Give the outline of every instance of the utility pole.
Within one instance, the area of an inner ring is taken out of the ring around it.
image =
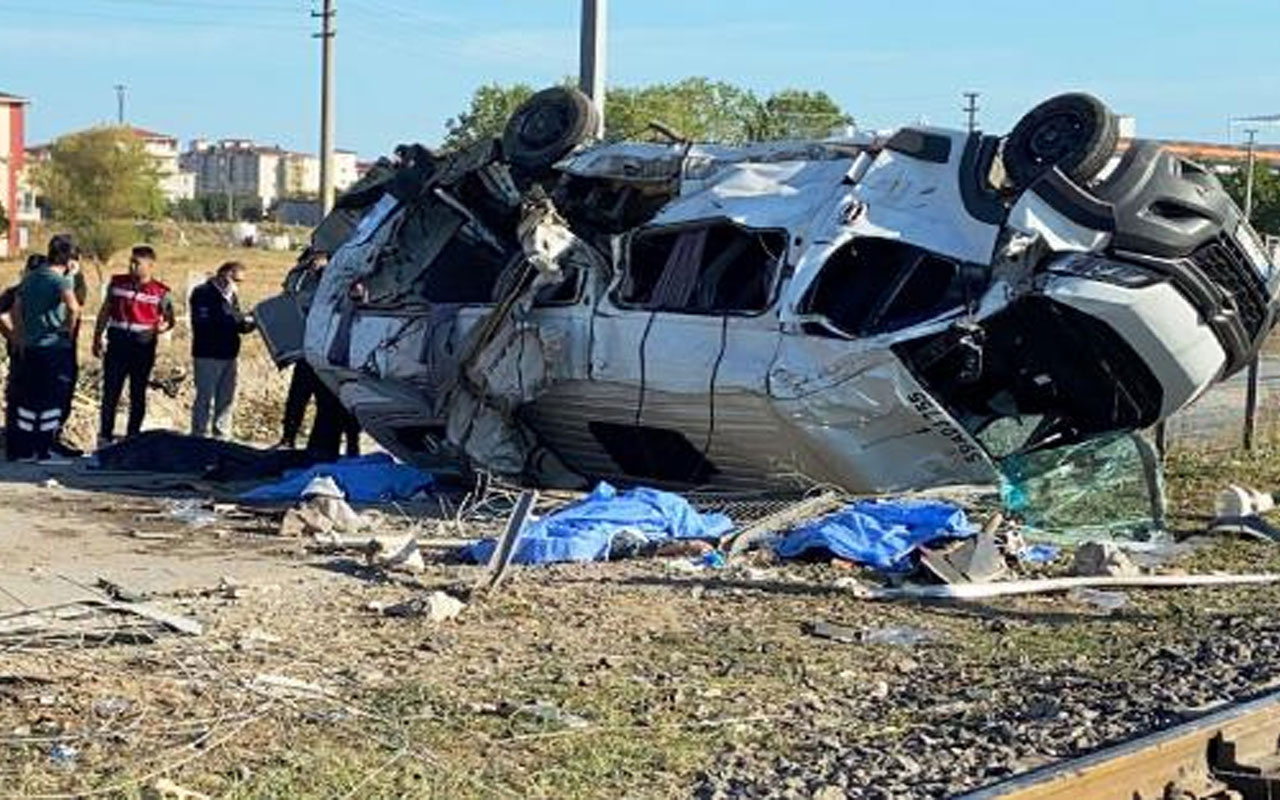
[[[607,60],[606,36],[608,0],[583,0],[580,41],[580,89],[592,99],[599,113],[600,121],[600,129],[596,134],[602,136],[605,125],[605,80]]]
[[[1255,355],[1248,365],[1246,384],[1246,398],[1244,444],[1246,451],[1253,452],[1255,445],[1259,374],[1259,358]],[[1255,144],[1257,129],[1247,129],[1247,148],[1244,214],[1246,222],[1250,222],[1252,209],[1255,161]]]
[[[963,109],[967,115],[967,128],[970,133],[977,131],[976,115],[980,108],[976,104],[977,99],[980,95],[980,92],[969,91],[962,94],[967,100],[967,104]]]
[[[334,99],[334,41],[336,34],[334,23],[336,12],[336,0],[323,0],[323,11],[311,15],[322,20],[322,31],[314,36],[321,39],[322,60],[321,113],[320,156],[320,200],[322,216],[327,215],[333,207],[335,198],[334,179],[334,142],[335,138]]]
[[[117,96],[117,121],[118,125],[123,126],[126,118],[125,109],[127,86],[123,84],[117,84],[113,87]]]

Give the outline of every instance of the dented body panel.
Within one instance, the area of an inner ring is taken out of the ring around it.
[[[446,457],[543,483],[575,486],[596,478],[677,486],[773,487],[820,481],[860,492],[993,481],[1002,455],[1150,425],[1184,407],[1241,363],[1240,341],[1253,351],[1272,324],[1277,276],[1244,245],[1232,246],[1239,215],[1209,231],[1220,249],[1158,254],[1120,252],[1125,206],[1095,201],[1089,189],[1040,181],[1013,194],[987,183],[998,142],[992,137],[933,129],[904,129],[890,138],[758,145],[742,149],[622,143],[586,146],[538,179],[512,174],[492,153],[470,152],[399,167],[402,180],[360,209],[357,229],[332,256],[306,320],[305,357],[375,438],[402,459],[432,465]],[[1013,418],[1029,430],[1014,448],[994,446],[988,433]]]

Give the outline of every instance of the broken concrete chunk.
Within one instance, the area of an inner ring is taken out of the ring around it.
[[[405,536],[403,537],[374,537],[375,548],[370,557],[371,564],[386,569],[414,574],[425,571],[426,566],[415,536]]]
[[[1091,577],[1095,576],[1126,577],[1138,575],[1139,570],[1126,553],[1113,543],[1107,542],[1086,542],[1078,547],[1075,553],[1073,564],[1074,575]]]
[[[210,796],[205,794],[188,789],[167,778],[158,778],[142,792],[143,800],[211,800]]]
[[[319,534],[327,534],[334,531],[352,533],[371,527],[371,521],[354,511],[344,499],[318,494],[308,498],[300,505],[287,511],[282,520],[279,530],[281,536],[288,538]]]
[[[456,618],[467,606],[462,601],[442,591],[435,591],[425,597],[420,597],[380,609],[385,616],[404,618],[422,618],[435,623],[447,621]]]

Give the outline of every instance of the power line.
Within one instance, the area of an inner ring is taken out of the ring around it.
[[[254,30],[297,31],[302,26],[290,26],[257,21],[248,26],[243,19],[231,19],[224,16],[195,19],[186,17],[142,16],[125,9],[119,9],[122,13],[84,9],[73,9],[57,11],[59,18],[126,23],[132,26],[150,26],[158,28],[184,26],[207,28],[213,27],[243,30],[248,27]],[[47,7],[27,8],[6,5],[0,7],[0,15],[10,15],[14,17],[35,17],[42,22],[47,21],[49,13]]]

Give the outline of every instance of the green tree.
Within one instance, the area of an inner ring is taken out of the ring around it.
[[[500,137],[507,120],[517,107],[536,91],[525,83],[504,87],[494,82],[480,87],[474,92],[468,109],[446,122],[446,136],[442,146],[447,150],[461,149],[481,139]]]
[[[139,220],[156,219],[164,213],[165,205],[154,160],[146,153],[142,141],[127,128],[105,126],[62,137],[53,143],[48,160],[40,164],[35,171],[35,183],[44,196],[53,220],[76,235],[83,249],[90,255],[102,261],[129,244],[134,236],[134,224]]]
[[[1273,235],[1280,235],[1280,174],[1276,173],[1270,166],[1261,162],[1255,162],[1253,196],[1252,223],[1258,231]],[[1239,164],[1235,171],[1224,176],[1222,182],[1239,207],[1244,209],[1247,170],[1244,164]]]
[[[691,77],[678,82],[637,87],[615,87],[608,89],[606,136],[609,140],[640,139],[661,136],[653,128],[654,123],[662,124],[680,136],[692,141],[734,144],[775,138],[815,138],[829,135],[834,128],[851,123],[851,119],[825,92],[790,89],[778,92],[763,101],[748,89],[702,77]],[[535,91],[524,83],[507,87],[489,83],[474,92],[467,110],[446,122],[445,149],[457,149],[485,137],[500,137],[509,115]]]
[[[842,127],[853,125],[853,118],[842,110],[838,104],[825,92],[794,89],[785,89],[775,93],[762,103],[752,133],[754,139],[760,140],[824,138]]]
[[[7,236],[8,234],[10,222],[3,201],[0,201],[0,236]]]
[[[752,139],[752,124],[759,114],[760,103],[751,91],[723,82],[716,82],[699,76],[671,84],[659,84],[637,88],[620,87],[609,90],[606,101],[606,137],[613,140],[644,138],[653,123],[661,123],[688,140],[701,142],[742,143]]]

